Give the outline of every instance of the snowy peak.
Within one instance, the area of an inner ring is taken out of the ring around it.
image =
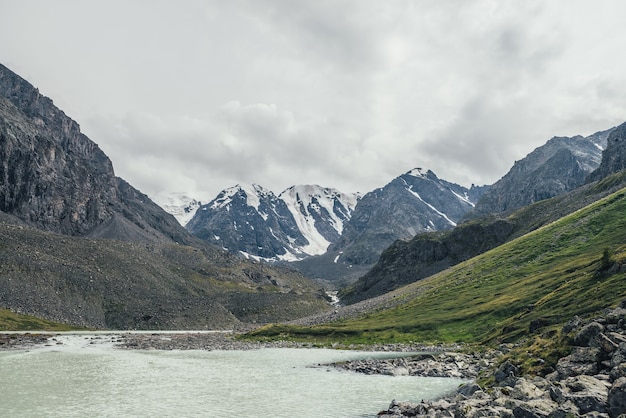
[[[409,172],[405,173],[406,176],[421,177],[425,178],[435,176],[433,177],[437,178],[435,174],[430,170],[425,170],[419,167],[408,171]]]
[[[343,193],[337,190],[314,185],[305,185],[293,186],[277,196],[269,190],[255,184],[239,184],[219,192],[217,197],[207,204],[202,206],[193,219],[187,224],[187,228],[197,236],[231,251],[253,258],[293,261],[313,255],[323,254],[331,243],[337,240],[357,203],[358,195]]]
[[[197,210],[201,205],[201,201],[189,196],[188,194],[180,192],[170,193],[166,193],[162,192],[153,197],[153,201],[168,213],[174,216],[179,223],[184,227],[194,215]]]
[[[347,194],[332,188],[326,188],[316,185],[297,185],[286,189],[278,197],[285,202],[300,230],[310,244],[300,250],[310,255],[323,254],[331,243],[336,241],[342,233],[344,225],[350,218],[359,198],[358,194]]]
[[[258,211],[261,200],[271,199],[274,196],[272,192],[256,184],[238,184],[238,185],[228,188],[219,193],[217,197],[210,202],[210,207],[215,210],[229,206],[235,198]]]
[[[421,232],[436,231],[454,227],[459,221],[473,206],[473,199],[470,199],[470,190],[456,184],[440,179],[430,170],[415,168],[399,176],[383,187],[366,194],[360,200],[349,221],[345,226],[341,239],[329,249],[334,253],[341,254],[337,261],[354,265],[364,265],[376,263],[379,254],[394,241],[400,239],[409,239]]]
[[[289,188],[282,192],[279,196],[293,210],[292,213],[306,218],[323,216],[328,217],[336,231],[340,234],[343,229],[343,223],[349,219],[359,199],[359,195],[355,193],[350,194],[341,192],[333,188],[326,188],[316,185],[297,185]]]

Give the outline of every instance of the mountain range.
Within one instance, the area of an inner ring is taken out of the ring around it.
[[[464,341],[469,332],[463,327],[480,316],[483,335],[519,335],[524,330],[513,323],[519,316],[550,324],[564,318],[563,303],[584,300],[597,292],[613,299],[623,295],[619,280],[625,273],[622,218],[626,135],[626,124],[587,137],[553,138],[513,166],[503,178],[491,186],[465,188],[437,177],[432,171],[415,167],[378,189],[361,196],[318,186],[294,186],[277,195],[258,185],[239,185],[226,189],[206,204],[180,194],[169,202],[172,211],[183,204],[177,220],[113,172],[112,163],[96,144],[80,132],[79,126],[25,80],[0,65],[0,321],[0,327],[10,327],[5,319],[25,314],[68,324],[99,328],[240,328],[251,324],[287,321],[323,312],[337,319],[343,314],[312,278],[334,279],[347,310],[364,313],[362,328],[344,332],[334,326],[311,332],[363,336],[373,330],[377,338],[397,338],[392,335],[437,335],[445,341]],[[415,315],[429,315],[448,324],[444,327],[415,323]],[[556,294],[558,306],[548,303]],[[568,304],[566,314],[577,312]],[[502,319],[508,325],[498,330]]]
[[[194,216],[186,225],[187,229],[196,236],[230,251],[255,259],[292,261],[308,256],[324,253],[329,244],[337,240],[357,203],[358,195],[342,193],[336,190],[313,185],[290,187],[278,196],[261,186],[254,185],[239,185],[226,189],[210,202],[199,207]]]
[[[277,196],[258,185],[239,185],[225,190],[193,216],[186,226],[196,236],[238,254],[269,262],[285,261],[309,276],[341,284],[349,283],[366,273],[378,260],[381,253],[395,241],[406,241],[421,233],[453,229],[459,222],[491,215],[505,215],[524,206],[562,194],[579,187],[600,164],[609,135],[615,127],[586,137],[554,137],[515,163],[509,172],[491,186],[473,186],[468,189],[440,178],[430,170],[419,168],[412,169],[394,179],[383,187],[360,196],[317,186],[293,186]],[[173,214],[184,212],[179,206],[168,209]]]

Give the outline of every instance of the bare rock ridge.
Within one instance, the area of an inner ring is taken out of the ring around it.
[[[613,128],[585,137],[580,136],[570,137],[554,137],[545,144],[537,148],[521,160],[516,162],[507,174],[490,187],[488,191],[479,199],[473,211],[468,214],[468,218],[478,218],[491,214],[509,214],[515,210],[533,203],[556,196],[574,189],[585,183],[586,178],[599,166],[602,159],[602,151],[606,146],[608,137]]]
[[[599,180],[608,176],[609,175],[626,169],[626,123],[619,126],[612,131],[608,137],[606,148],[603,152],[602,161],[598,169],[591,174],[588,179],[588,182]]]
[[[81,132],[78,124],[67,116],[28,82],[0,64],[0,210],[17,217],[37,228],[70,235],[128,239],[144,241],[175,241],[188,243],[194,240],[171,216],[163,211],[147,197],[122,180],[115,176],[111,161],[98,146]]]

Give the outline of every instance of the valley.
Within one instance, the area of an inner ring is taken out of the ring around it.
[[[530,153],[493,185],[464,187],[440,178],[430,169],[412,168],[381,187],[362,195],[314,185],[294,185],[277,195],[257,184],[241,184],[225,189],[207,204],[183,194],[163,208],[115,174],[111,160],[51,100],[6,67],[0,65],[0,331],[125,330],[234,330],[237,340],[267,344],[307,344],[320,347],[389,347],[404,349],[418,345],[453,350],[500,353],[475,379],[486,388],[502,387],[504,380],[492,379],[505,362],[515,363],[515,374],[545,378],[558,370],[558,362],[580,346],[565,330],[571,321],[588,321],[618,310],[626,299],[626,124],[584,137],[555,137]],[[626,364],[612,353],[622,351],[621,325],[611,323],[615,328],[590,346],[607,352],[586,364],[605,364],[610,352],[611,371]],[[598,370],[576,374],[597,378]],[[339,304],[329,296],[328,290],[337,291]],[[616,388],[620,376],[607,378]]]

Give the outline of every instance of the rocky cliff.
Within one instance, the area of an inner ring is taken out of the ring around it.
[[[613,130],[608,137],[606,148],[603,152],[602,157],[602,161],[599,167],[589,176],[588,180],[589,182],[598,180],[606,177],[609,175],[626,169],[626,122]]]
[[[174,241],[188,243],[194,240],[171,216],[163,211],[146,196],[115,176],[111,161],[96,144],[80,132],[80,126],[67,116],[28,82],[0,64],[0,210],[17,217],[37,228],[77,236],[95,236],[146,241]]]
[[[533,203],[556,196],[571,190],[583,184],[588,175],[599,166],[602,158],[602,151],[606,145],[611,129],[585,137],[580,136],[570,137],[554,137],[542,146],[537,148],[521,160],[516,162],[507,174],[495,183],[490,188],[478,201],[475,208],[467,217],[476,218],[491,214],[508,214],[515,210]]]

